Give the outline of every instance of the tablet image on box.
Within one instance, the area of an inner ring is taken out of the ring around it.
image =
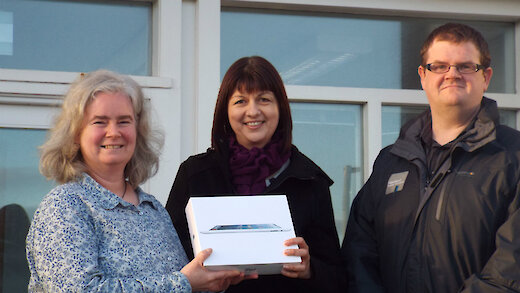
[[[241,224],[221,225],[217,225],[206,231],[200,231],[200,233],[208,234],[213,233],[232,233],[255,232],[276,232],[287,231],[290,229],[285,229],[275,224]]]
[[[302,258],[295,256],[288,256],[283,253],[285,249],[298,248],[297,246],[285,246],[283,241],[296,237],[286,195],[256,195],[254,196],[217,196],[191,197],[186,207],[186,214],[194,255],[207,248],[212,248],[213,252],[204,263],[205,267],[212,270],[235,269],[241,270],[247,274],[253,273],[264,274],[280,274],[283,264],[300,263]]]

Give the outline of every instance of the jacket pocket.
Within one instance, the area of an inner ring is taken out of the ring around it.
[[[452,194],[461,192],[461,188],[465,190],[462,192],[476,192],[472,189],[475,185],[474,172],[468,171],[449,171],[455,176],[450,176],[446,178],[441,184],[440,188],[440,192],[437,203],[435,213],[435,219],[440,222],[443,222],[443,218],[445,214],[448,207],[449,196],[466,197],[462,195]],[[462,188],[456,187],[458,186],[462,186]]]
[[[442,212],[445,208],[446,194],[446,190],[447,182],[445,181],[442,185],[440,191],[439,199],[438,200],[435,215],[435,219],[438,221],[440,221]]]

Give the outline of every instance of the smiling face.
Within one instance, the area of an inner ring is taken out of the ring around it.
[[[134,112],[130,98],[126,95],[122,93],[99,93],[86,108],[81,131],[79,137],[80,150],[85,164],[90,171],[114,170],[123,171],[126,165],[132,157],[134,152],[136,141],[136,124]]]
[[[262,148],[270,141],[277,128],[279,120],[279,110],[277,101],[274,95],[271,91],[266,91],[250,93],[245,93],[235,90],[228,102],[228,118],[231,126],[236,136],[238,143],[248,149],[252,149],[253,147]]]
[[[488,86],[492,75],[492,68],[483,69],[473,73],[463,74],[459,73],[455,67],[451,67],[448,72],[440,74],[432,72],[419,65],[418,73],[420,75],[422,87],[426,94],[432,110],[441,110],[451,106],[461,107],[461,109],[471,111],[479,107],[482,97]],[[436,62],[440,62],[454,65],[464,63],[473,63],[480,64],[480,54],[475,45],[471,42],[454,43],[447,41],[439,41],[435,40],[428,50],[426,56],[426,64]]]

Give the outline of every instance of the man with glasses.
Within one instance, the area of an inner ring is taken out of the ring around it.
[[[496,102],[483,96],[488,87],[493,72],[490,66],[490,56],[487,44],[479,32],[465,25],[449,23],[437,28],[429,35],[421,50],[422,62],[418,69],[421,83],[429,101],[430,109],[404,125],[396,142],[382,150],[375,162],[372,175],[357,195],[352,207],[342,251],[348,270],[350,293],[357,292],[422,292],[520,292],[520,132],[499,124],[498,112]]]

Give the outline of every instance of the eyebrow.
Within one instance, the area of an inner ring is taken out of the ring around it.
[[[255,92],[257,93],[256,96],[264,95],[266,94],[270,94],[274,95],[275,94],[271,91],[269,90],[266,90],[262,91]],[[237,96],[241,97],[247,94],[251,94],[252,93],[247,93],[245,94],[241,93],[239,94],[231,96],[233,97]]]
[[[257,95],[254,96],[256,97],[260,97],[260,96],[268,94],[273,96],[274,98],[275,96],[275,95],[272,91],[268,90],[263,90],[265,91],[259,91]],[[230,100],[234,98],[244,98],[248,93],[243,94],[245,93],[240,92],[240,93],[235,95],[231,95]]]
[[[96,115],[90,120],[97,120],[95,119],[105,120],[109,120],[110,118],[110,117],[103,115]],[[121,116],[117,116],[116,119],[119,120],[129,119],[134,120],[134,117],[131,115],[119,115]]]
[[[429,62],[432,63],[438,63],[449,64],[449,62],[434,60],[436,61]],[[466,61],[462,62],[458,62],[454,64],[463,64],[470,63],[474,63],[476,62],[470,61]],[[478,63],[478,62],[476,63],[477,65]]]

